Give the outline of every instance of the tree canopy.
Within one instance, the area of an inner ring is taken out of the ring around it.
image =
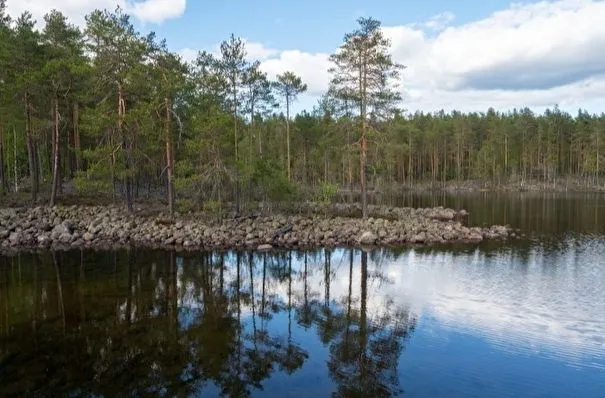
[[[350,192],[361,190],[361,203],[366,203],[366,191],[413,185],[425,181],[439,182],[477,180],[505,183],[512,180],[553,182],[568,176],[588,184],[599,184],[603,173],[605,115],[592,115],[580,109],[574,116],[555,107],[539,115],[526,107],[504,113],[489,109],[482,113],[405,112],[400,93],[405,83],[405,69],[391,58],[389,42],[382,33],[380,22],[372,18],[359,18],[357,28],[348,34],[331,58],[331,84],[313,108],[293,114],[292,103],[309,88],[302,78],[289,70],[271,80],[260,61],[249,58],[244,40],[234,34],[221,43],[218,55],[201,50],[193,62],[185,62],[153,33],[140,34],[124,10],[97,10],[89,14],[81,30],[56,9],[45,16],[43,28],[27,12],[13,19],[6,12],[5,0],[0,2],[0,187],[3,194],[27,193],[32,201],[53,204],[66,195],[92,195],[132,206],[136,201],[161,200],[171,209],[205,208],[220,209],[232,204],[238,208],[252,202],[277,202],[340,189]]]

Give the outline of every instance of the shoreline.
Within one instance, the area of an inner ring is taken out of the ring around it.
[[[546,182],[539,180],[510,180],[501,182],[477,179],[440,181],[430,180],[419,180],[401,183],[392,183],[387,187],[379,185],[369,188],[368,195],[399,195],[403,193],[456,194],[472,193],[491,194],[511,193],[562,194],[567,193],[590,194],[605,194],[605,176],[599,184],[572,177]],[[73,187],[72,182],[66,182],[62,188],[62,194],[57,195],[57,205],[71,206],[75,205],[90,206],[114,206],[115,202],[109,194],[95,195],[79,192]],[[47,206],[49,196],[48,187],[44,187],[38,194],[38,198],[35,204],[31,202],[31,196],[27,188],[16,193],[10,192],[0,196],[0,205],[9,208],[19,207],[25,202],[29,206]],[[135,198],[135,203],[151,208],[161,202],[165,207],[165,197],[163,193],[141,193],[141,197]],[[360,194],[357,186],[351,190],[347,187],[338,185],[334,198],[346,204],[351,196],[355,197]],[[315,188],[308,187],[299,193],[300,198],[294,198],[293,203],[304,197],[309,197],[316,193]],[[186,196],[180,199],[185,201],[193,199]]]
[[[570,177],[557,179],[555,181],[547,182],[536,180],[515,180],[499,182],[487,180],[464,180],[458,181],[454,180],[442,181],[417,181],[409,183],[398,184],[393,188],[384,191],[386,192],[400,192],[404,191],[421,193],[426,192],[467,193],[522,193],[526,192],[545,193],[581,193],[592,194],[605,193],[605,177],[600,185],[594,182],[589,183],[580,179]]]
[[[282,249],[308,249],[322,247],[403,247],[410,245],[432,245],[454,243],[477,243],[487,240],[502,240],[517,236],[509,226],[471,227],[464,225],[469,213],[441,207],[422,209],[369,206],[370,217],[366,220],[351,215],[357,212],[357,206],[341,204],[328,206],[311,204],[299,214],[254,214],[220,220],[214,219],[207,213],[193,213],[178,215],[171,219],[142,207],[131,214],[117,206],[86,206],[19,208],[0,208],[0,253],[4,255],[30,251],[84,249],[110,250],[131,247],[155,249],[198,251],[236,249],[259,250]]]

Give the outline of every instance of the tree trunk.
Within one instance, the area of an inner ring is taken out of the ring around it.
[[[166,143],[166,160],[167,182],[168,207],[170,216],[172,217],[174,212],[173,174],[173,156],[172,143],[171,120],[171,108],[172,106],[169,98],[165,97],[166,119],[165,137]]]
[[[7,188],[7,184],[5,172],[4,155],[4,131],[2,122],[0,119],[0,192],[3,196]]]
[[[361,129],[360,158],[360,186],[361,194],[362,216],[363,220],[367,218],[367,198],[366,175],[367,149],[366,131],[367,127],[366,122],[366,110],[367,98],[366,94],[367,88],[367,61],[364,59],[359,71],[360,77],[360,99],[361,97],[360,106]]]
[[[504,172],[507,177],[508,175],[508,164],[509,160],[508,141],[508,137],[509,136],[505,135],[504,140],[504,145],[505,163],[505,167]]]
[[[81,161],[81,146],[79,126],[79,106],[76,101],[73,105],[73,136],[75,155],[75,166],[76,172],[80,171],[82,166]]]
[[[456,177],[457,181],[461,181],[461,139],[460,135],[458,135],[457,140],[457,144],[456,165]]]
[[[31,107],[29,93],[25,92],[25,112],[26,134],[28,154],[29,171],[30,175],[31,185],[32,202],[36,203],[39,183],[39,178],[36,157],[35,145],[33,135],[31,123]]]
[[[328,153],[326,148],[324,148],[324,183],[328,183]]]
[[[302,182],[306,187],[307,185],[308,174],[307,169],[307,157],[308,145],[306,141],[305,141],[303,149],[303,171]]]
[[[367,197],[366,176],[367,146],[367,142],[365,134],[365,120],[363,123],[364,125],[361,140],[360,168],[360,181],[362,212],[362,218],[365,219],[367,218]]]
[[[125,153],[125,174],[124,182],[127,205],[127,208],[130,213],[133,210],[131,182],[130,175],[130,165],[131,161],[130,156],[130,150],[124,130],[125,104],[124,94],[122,85],[118,83],[118,135],[122,142],[122,148]]]
[[[240,180],[238,162],[238,141],[237,118],[237,95],[236,76],[233,76],[233,112],[234,134],[234,141],[235,161],[236,183],[235,190],[236,208],[236,212],[239,213],[240,209]]]
[[[600,159],[599,138],[599,129],[597,126],[596,133],[596,184],[599,185],[600,183]]]
[[[236,164],[238,160],[238,141],[237,120],[237,94],[235,82],[235,77],[233,77],[234,81],[233,88],[233,112],[234,134],[234,143],[235,159]]]
[[[258,131],[258,136],[259,154],[259,159],[262,159],[263,157],[262,144],[262,128],[259,128]]]
[[[408,182],[410,183],[412,182],[414,177],[413,158],[413,152],[412,154],[413,146],[411,131],[408,136]]]
[[[13,157],[14,177],[14,181],[15,193],[17,193],[19,188],[19,176],[17,153],[17,139],[16,130],[13,126]]]
[[[253,138],[255,130],[254,113],[254,100],[251,100],[250,121],[249,133],[248,152],[248,164],[251,165],[252,163],[252,156],[254,143],[253,142]]]
[[[350,129],[347,124],[345,126],[347,129],[347,143],[346,154],[348,166],[348,180],[349,198],[349,202],[352,202],[353,188],[353,172],[351,155],[350,150],[351,141],[350,136]]]
[[[291,168],[290,147],[290,134],[289,113],[289,97],[290,96],[286,95],[286,130],[287,152],[287,171],[288,181],[291,181]]]
[[[54,117],[53,140],[53,170],[52,185],[49,204],[50,207],[54,206],[56,201],[57,189],[59,183],[59,179],[60,145],[59,115],[59,102],[57,97],[55,97],[53,103],[54,101]]]

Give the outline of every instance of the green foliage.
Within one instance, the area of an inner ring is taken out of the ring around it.
[[[482,113],[406,113],[397,108],[401,67],[390,58],[390,43],[383,34],[379,20],[360,18],[358,28],[347,34],[338,52],[332,55],[332,84],[312,111],[290,116],[290,105],[308,86],[292,72],[281,73],[273,82],[247,54],[245,41],[233,34],[221,44],[219,55],[201,51],[194,62],[186,63],[152,34],[139,34],[124,10],[90,12],[82,31],[56,10],[45,16],[45,26],[39,30],[29,12],[11,20],[2,7],[0,16],[0,173],[4,178],[2,191],[33,191],[35,180],[48,185],[52,174],[55,103],[58,107],[60,176],[63,181],[73,179],[78,191],[129,200],[163,196],[168,192],[167,145],[172,148],[172,180],[180,206],[231,209],[229,203],[263,200],[282,201],[298,199],[299,193],[315,190],[314,181],[323,181],[313,199],[324,203],[333,200],[337,188],[357,189],[362,172],[367,174],[367,188],[390,187],[422,180],[440,181],[478,179],[498,181],[515,180],[555,181],[558,177],[573,176],[591,183],[602,183],[605,159],[605,115],[591,115],[581,110],[575,117],[555,107],[539,115],[526,108],[503,113],[490,109]],[[278,110],[278,99],[285,114]]]
[[[189,199],[181,199],[176,202],[176,210],[180,213],[187,213],[191,211],[195,211],[198,210],[195,205],[193,201]]]
[[[222,213],[222,205],[221,201],[215,200],[208,200],[203,203],[202,208],[203,211],[218,215]]]
[[[325,204],[328,204],[332,202],[338,191],[338,187],[334,184],[323,181],[319,186],[314,196],[313,201]]]
[[[303,82],[299,76],[290,71],[287,71],[277,76],[277,80],[275,83],[277,93],[283,97],[288,107],[295,100],[298,95],[307,91],[307,85]],[[286,110],[289,111],[289,108]]]
[[[250,178],[250,182],[254,189],[262,194],[264,198],[273,201],[286,201],[292,199],[296,194],[296,189],[288,180],[285,170],[279,164],[274,161],[266,159],[260,159],[255,162]]]

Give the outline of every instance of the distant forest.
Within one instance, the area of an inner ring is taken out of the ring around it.
[[[247,60],[245,42],[234,34],[221,43],[219,54],[201,51],[194,62],[186,63],[153,34],[138,33],[123,10],[91,12],[86,18],[86,26],[80,30],[56,10],[45,16],[42,28],[28,12],[13,20],[7,15],[5,0],[0,0],[0,188],[3,194],[27,191],[33,201],[47,201],[52,205],[63,192],[111,197],[131,207],[133,202],[153,197],[164,198],[172,211],[175,202],[201,206],[261,200],[285,200],[311,193],[326,198],[338,189],[354,190],[385,189],[427,181],[481,180],[502,183],[513,180],[548,182],[570,176],[586,184],[597,184],[604,169],[605,114],[593,115],[581,110],[574,116],[555,108],[539,115],[526,108],[504,113],[489,109],[482,113],[408,113],[396,87],[405,84],[405,67],[391,60],[388,41],[382,35],[378,20],[360,18],[357,30],[347,34],[332,57],[331,86],[312,110],[291,115],[291,105],[308,87],[293,72],[285,72],[272,82],[260,68],[260,62]]]

